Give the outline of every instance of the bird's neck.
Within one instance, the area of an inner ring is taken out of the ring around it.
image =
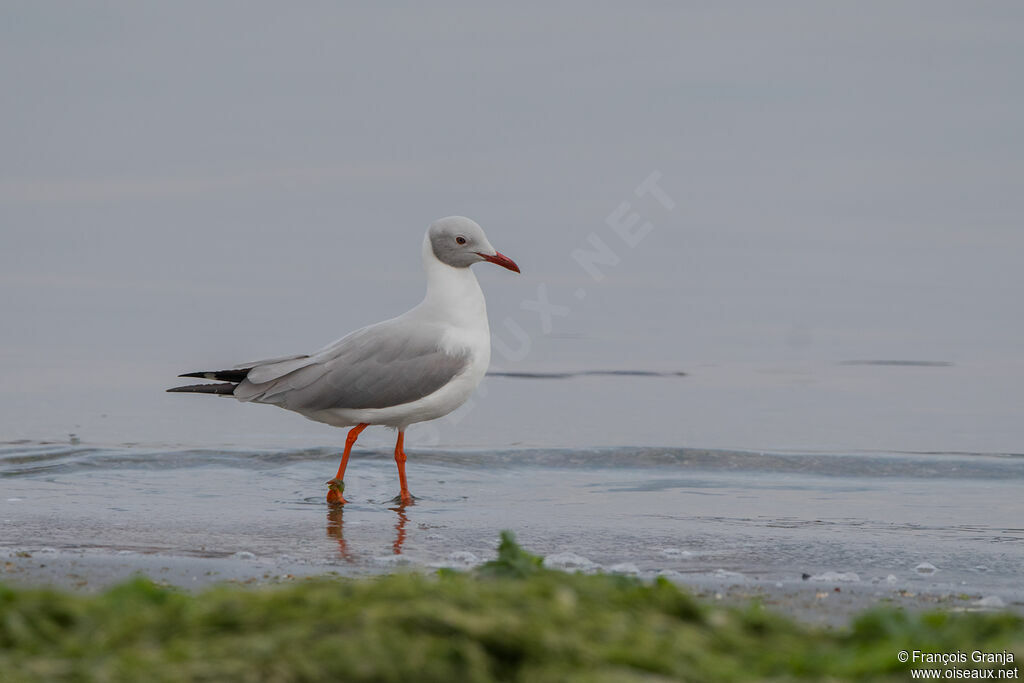
[[[466,327],[487,326],[486,307],[484,296],[475,275],[468,267],[456,268],[443,263],[433,256],[432,252],[425,252],[423,259],[427,282],[426,295],[420,307],[431,312],[435,319],[440,318],[450,323]]]

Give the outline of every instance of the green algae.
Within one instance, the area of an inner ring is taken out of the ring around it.
[[[443,571],[435,575],[400,574],[371,579],[318,578],[286,585],[251,588],[220,586],[195,595],[137,578],[94,597],[45,589],[0,588],[0,681],[472,681],[580,681],[909,680],[909,665],[898,662],[899,650],[942,652],[1011,651],[1024,656],[1024,622],[1011,614],[912,614],[885,608],[865,613],[843,630],[825,630],[802,625],[753,605],[743,609],[714,607],[700,602],[668,581],[647,582],[615,575],[576,575],[543,569],[541,559],[518,548],[510,534],[504,534],[497,559],[472,573]]]

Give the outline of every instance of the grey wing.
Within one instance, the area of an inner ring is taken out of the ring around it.
[[[309,358],[311,354],[292,354],[294,355],[283,356],[237,364],[233,367],[237,369],[249,369],[258,366],[263,366],[275,364],[286,361]]]
[[[382,408],[408,403],[424,397],[441,388],[468,366],[470,361],[469,352],[451,353],[441,349],[441,332],[434,326],[408,322],[388,321],[356,332],[308,359],[300,367],[261,384],[246,380],[236,389],[235,396],[241,400],[276,404],[288,409],[305,412],[333,409],[357,409]]]

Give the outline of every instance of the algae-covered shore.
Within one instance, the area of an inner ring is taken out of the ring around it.
[[[1024,620],[1012,614],[911,613],[893,609],[874,609],[855,618],[847,628],[831,629],[801,625],[752,602],[744,607],[724,607],[697,600],[667,580],[645,581],[623,576],[570,574],[549,570],[505,535],[497,559],[470,573],[443,570],[434,575],[398,574],[361,579],[323,577],[264,587],[218,586],[193,594],[138,578],[93,596],[48,589],[0,588],[0,681],[443,681],[686,680],[696,681],[785,680],[907,680],[915,663],[900,663],[900,651],[1007,653],[1024,658]],[[970,667],[1015,670],[1016,664],[980,664],[969,661],[953,665],[966,675]]]

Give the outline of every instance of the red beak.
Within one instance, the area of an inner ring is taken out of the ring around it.
[[[500,253],[496,253],[493,255],[489,255],[478,252],[478,255],[487,261],[508,269],[517,273],[521,272],[516,263],[506,256]]]

